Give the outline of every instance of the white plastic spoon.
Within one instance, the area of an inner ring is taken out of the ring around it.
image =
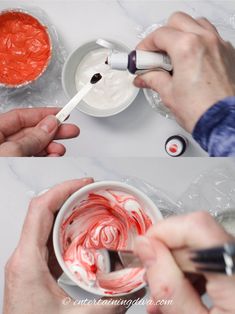
[[[57,114],[56,117],[61,124],[63,123],[72,111],[79,103],[89,92],[96,83],[101,80],[102,76],[100,73],[95,73],[97,74],[94,74],[89,82],[72,98]]]

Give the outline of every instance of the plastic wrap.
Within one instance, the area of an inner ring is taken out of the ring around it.
[[[50,21],[46,13],[41,8],[26,6],[18,6],[14,8],[10,7],[3,10],[20,10],[33,16],[41,22],[45,26],[46,26],[50,36],[52,44],[52,55],[50,63],[45,72],[33,83],[17,88],[12,88],[0,87],[0,112],[4,112],[14,108],[30,107],[53,106],[61,106],[61,102],[65,100],[62,88],[61,79],[62,67],[64,63],[67,53],[59,38],[54,25]]]
[[[139,178],[135,177],[122,177],[121,181],[133,186],[140,190],[148,196],[156,205],[161,212],[164,218],[166,218],[172,215],[176,215],[180,213],[181,212],[181,208],[179,204],[178,204],[162,190],[147,182]]]
[[[231,161],[231,165],[223,166],[218,168],[212,169],[204,173],[199,176],[191,183],[186,191],[182,195],[177,203],[180,208],[182,213],[194,211],[203,210],[208,211],[219,222],[225,227],[225,229],[235,235],[235,165],[234,161]]]
[[[124,177],[120,180],[135,187],[142,191],[152,199],[161,212],[164,218],[174,215],[182,214],[195,211],[200,211],[202,210],[207,211],[220,223],[224,226],[227,231],[235,235],[235,162],[231,160],[231,164],[211,169],[195,178],[184,193],[180,197],[178,201],[177,201],[172,198],[160,188],[158,188],[151,184],[143,180],[136,177]]]

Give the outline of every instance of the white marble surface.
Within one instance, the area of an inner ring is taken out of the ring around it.
[[[148,0],[137,1],[133,0],[79,0],[75,1],[67,0],[62,1],[44,0],[32,0],[29,4],[40,7],[46,11],[51,21],[55,26],[63,43],[69,52],[85,42],[102,37],[118,40],[131,48],[135,47],[139,40],[137,36],[140,31],[140,26],[145,27],[153,23],[162,23],[173,11],[182,10],[196,16],[204,15],[219,25],[230,26],[230,31],[222,26],[222,33],[229,38],[235,33],[231,31],[231,27],[235,26],[235,1],[170,1]],[[74,156],[145,156],[166,156],[164,149],[164,144],[167,138],[174,134],[185,134],[190,140],[190,145],[185,156],[204,156],[205,154],[191,138],[173,121],[165,119],[151,109],[142,93],[141,93],[131,106],[122,113],[116,116],[102,119],[89,117],[75,110],[71,116],[70,121],[79,125],[82,133],[78,139],[67,141],[67,156]],[[28,3],[28,1],[4,1],[0,0],[0,9],[19,6]],[[65,100],[62,96],[61,105],[65,105]]]
[[[67,180],[87,176],[93,176],[96,180],[109,179],[117,180],[124,176],[136,176],[145,180],[165,191],[171,199],[177,200],[188,187],[191,181],[209,169],[220,167],[222,165],[229,165],[234,167],[235,160],[225,159],[209,159],[201,158],[187,159],[145,158],[139,158],[131,159],[127,158],[99,159],[84,158],[70,159],[21,159],[0,159],[0,192],[1,208],[0,231],[1,244],[0,265],[0,304],[2,304],[4,276],[4,265],[17,244],[22,226],[30,199],[41,191],[55,184]],[[141,313],[141,307],[137,307],[134,311]]]

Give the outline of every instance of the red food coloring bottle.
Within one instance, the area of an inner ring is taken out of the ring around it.
[[[188,140],[184,137],[180,135],[175,135],[170,137],[169,137],[165,143],[165,150],[169,156],[170,155],[172,157],[178,157],[184,154],[188,145]]]

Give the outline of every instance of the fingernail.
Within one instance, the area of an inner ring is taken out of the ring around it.
[[[48,116],[41,121],[38,125],[38,127],[45,131],[45,132],[50,133],[56,129],[58,128],[58,123],[57,119],[54,115],[50,115]]]
[[[49,189],[45,189],[43,190],[36,195],[39,196],[40,196],[44,194],[49,191]]]
[[[147,88],[148,87],[145,81],[138,76],[137,76],[134,81],[134,85],[140,88]]]
[[[156,263],[156,256],[150,241],[147,237],[143,236],[139,236],[135,238],[135,251],[138,255],[142,262],[146,269],[150,267],[155,263]]]
[[[86,178],[82,178],[82,181],[85,183],[89,183],[94,182],[94,179],[92,177],[88,177]]]

